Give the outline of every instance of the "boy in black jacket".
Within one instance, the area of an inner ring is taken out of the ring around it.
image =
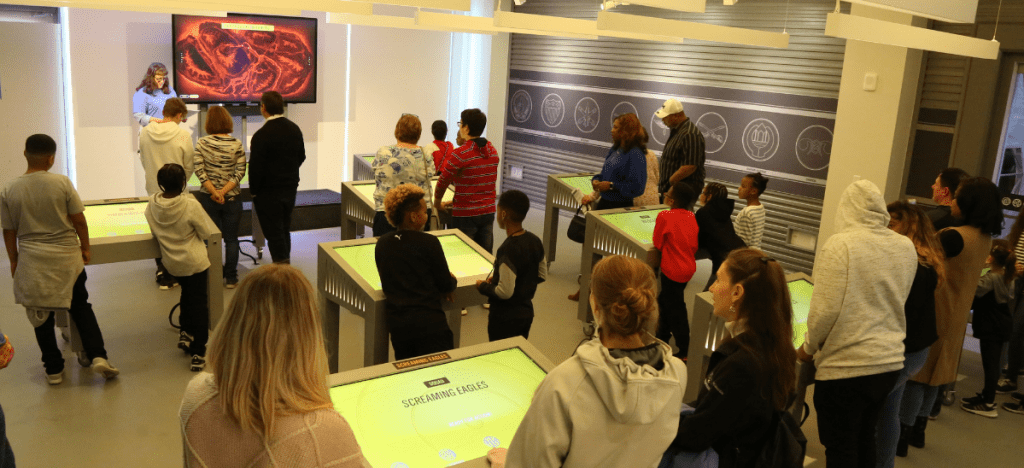
[[[454,349],[454,338],[441,302],[457,288],[457,280],[450,271],[441,245],[437,237],[421,231],[428,220],[424,190],[412,184],[402,184],[388,192],[384,201],[386,218],[398,230],[383,235],[378,239],[375,249],[375,259],[386,300],[386,320],[396,360],[400,360]]]
[[[525,230],[522,225],[530,205],[527,195],[517,189],[502,194],[498,202],[496,217],[499,228],[506,230],[507,237],[497,252],[492,276],[486,281],[477,281],[478,290],[489,298],[490,309],[488,325],[489,340],[493,341],[516,336],[528,337],[534,316],[532,300],[538,285],[546,279],[547,267],[543,243],[537,236]]]

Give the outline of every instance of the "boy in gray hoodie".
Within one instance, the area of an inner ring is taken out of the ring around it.
[[[192,371],[201,371],[205,366],[205,354],[209,331],[208,284],[209,261],[204,241],[210,238],[212,230],[209,219],[199,202],[190,194],[184,192],[186,181],[185,170],[179,164],[166,164],[157,172],[157,180],[163,192],[151,196],[145,214],[153,234],[158,240],[165,267],[181,286],[180,307],[180,330],[178,346],[192,356],[190,367]]]
[[[142,128],[139,144],[141,160],[146,178],[146,190],[148,195],[153,195],[161,191],[157,179],[157,173],[164,165],[173,163],[181,165],[184,170],[186,181],[190,178],[194,170],[192,134],[178,125],[186,118],[187,110],[185,103],[180,98],[172,98],[165,101],[162,120],[151,120],[149,124]],[[175,284],[174,278],[168,274],[162,263],[162,259],[157,258],[157,281],[161,289],[166,290],[172,288]]]

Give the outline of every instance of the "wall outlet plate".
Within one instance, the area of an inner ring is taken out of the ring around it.
[[[871,72],[867,72],[864,77],[863,90],[871,92],[876,91],[877,87],[878,76],[877,73]]]
[[[517,180],[522,180],[523,178],[524,167],[522,166],[510,165],[510,178]]]

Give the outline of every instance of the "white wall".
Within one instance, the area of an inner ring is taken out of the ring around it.
[[[54,24],[0,22],[0,116],[3,120],[3,129],[0,134],[0,185],[5,183],[27,170],[23,152],[25,139],[30,135],[38,133],[48,134],[57,141],[58,152],[53,172],[66,175],[62,92],[60,76],[60,55],[59,26]]]
[[[70,9],[71,62],[79,191],[85,199],[101,199],[143,195],[137,150],[137,126],[131,118],[131,95],[151,62],[172,63],[170,15]],[[352,27],[351,93],[348,147],[351,153],[374,152],[382,145],[394,143],[393,128],[402,113],[418,114],[426,127],[421,143],[429,142],[429,122],[445,117],[447,111],[451,34],[447,33],[358,27]],[[351,173],[351,155],[345,155],[345,87],[348,26],[324,23],[325,13],[306,13],[318,19],[318,103],[289,105],[288,116],[302,128],[306,141],[307,161],[302,165],[300,190],[323,188],[339,191],[343,173]],[[249,136],[259,127],[263,120],[257,117],[249,127]],[[186,124],[196,135],[196,120],[193,116]]]
[[[449,89],[449,71],[451,44],[451,33],[357,26],[352,26],[352,60],[349,147],[352,154],[376,152],[380,146],[395,143],[394,131],[396,123],[404,112],[418,115],[424,128],[419,143],[423,145],[431,142],[430,125],[434,120],[446,119],[449,93],[458,91]],[[342,25],[327,25],[341,29],[347,27]],[[449,138],[454,141],[454,133],[449,131]]]

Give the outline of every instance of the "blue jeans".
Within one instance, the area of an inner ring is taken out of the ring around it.
[[[490,214],[465,217],[459,217],[453,216],[452,221],[452,227],[459,229],[488,252],[493,253],[493,228],[495,217],[495,213]]]
[[[930,347],[914,352],[905,354],[904,366],[900,373],[895,387],[889,394],[883,407],[877,428],[877,447],[876,467],[883,467],[890,468],[894,467],[897,443],[900,431],[900,411],[905,389],[909,378],[919,372],[927,360]]]
[[[670,446],[664,454],[658,468],[719,468],[719,456],[713,448],[709,448],[702,452],[684,452]],[[695,413],[695,408],[683,404],[679,415],[683,417]]]
[[[208,194],[196,191],[195,195],[199,202],[221,232],[225,247],[225,262],[223,270],[223,278],[237,279],[237,267],[239,256],[239,247],[238,234],[240,219],[243,208],[241,196],[236,196],[226,199],[223,205],[213,201]]]

